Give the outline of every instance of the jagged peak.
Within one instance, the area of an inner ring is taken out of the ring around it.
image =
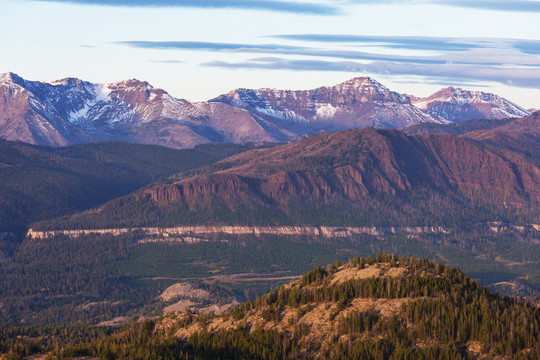
[[[135,78],[131,78],[133,79],[124,80],[116,82],[105,84],[110,87],[115,86],[124,86],[128,87],[147,88],[152,89],[154,88],[149,82],[140,80]]]
[[[355,77],[345,81],[337,85],[340,85],[345,84],[350,85],[363,85],[367,84],[376,85],[383,85],[374,79],[370,77],[365,76],[363,77]]]
[[[18,83],[22,81],[24,81],[25,80],[15,73],[11,72],[8,72],[0,74],[0,82],[5,83],[9,83],[7,82],[14,83]]]

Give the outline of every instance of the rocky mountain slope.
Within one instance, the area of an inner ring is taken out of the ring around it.
[[[320,225],[339,226],[351,225],[390,226],[453,226],[474,218],[479,222],[515,216],[514,210],[534,217],[530,211],[540,199],[540,170],[537,163],[528,158],[524,152],[505,148],[499,151],[480,141],[448,135],[430,135],[408,136],[396,130],[378,130],[369,128],[332,133],[273,148],[250,151],[227,159],[196,173],[181,173],[174,181],[156,185],[120,201],[114,201],[95,211],[72,218],[41,225],[45,229],[62,229],[147,226],[168,226],[192,224]]]
[[[297,91],[289,90],[263,89],[254,90],[250,89],[238,89],[211,100],[213,102],[220,102],[248,110],[251,114],[270,128],[287,130],[293,133],[306,132],[320,129],[335,130],[358,128],[369,126],[380,128],[397,128],[416,123],[426,122],[443,123],[444,119],[426,114],[411,104],[411,100],[408,96],[399,94],[390,90],[371,78],[359,77],[331,87],[323,87],[311,90],[301,90]]]
[[[0,137],[10,140],[18,140],[35,144],[55,146],[98,141],[117,140],[161,145],[176,148],[189,148],[201,143],[222,142],[275,141],[274,137],[269,136],[246,111],[217,103],[192,103],[186,100],[176,99],[163,90],[154,88],[146,82],[131,80],[108,84],[94,84],[77,79],[69,78],[47,83],[25,80],[13,73],[7,73],[0,77],[0,127]]]
[[[420,123],[438,124],[467,119],[471,117],[496,118],[526,115],[526,111],[495,95],[450,88],[425,99],[419,99],[391,91],[372,78],[355,78],[337,85],[310,90],[238,89],[209,101],[195,103],[173,97],[164,90],[155,88],[146,82],[133,79],[109,84],[94,84],[73,77],[50,82],[28,81],[13,73],[0,74],[0,138],[27,142],[33,144],[59,146],[80,143],[115,140],[162,145],[174,148],[189,148],[201,143],[218,142],[277,142],[291,140],[303,135],[323,130],[332,131],[370,126],[378,128],[397,128]]]
[[[500,119],[521,117],[529,115],[529,111],[501,97],[494,94],[477,91],[470,91],[454,87],[447,87],[426,98],[413,98],[412,103],[418,108],[435,117],[440,117],[454,122],[458,122],[475,119]]]

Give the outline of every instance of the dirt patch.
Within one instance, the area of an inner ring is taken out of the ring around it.
[[[390,268],[384,272],[384,276],[391,277],[403,277],[406,273],[406,269],[401,267],[393,267],[395,268]]]
[[[130,318],[122,316],[121,317],[117,317],[111,320],[101,322],[96,326],[118,326],[123,324],[129,321],[130,319]]]
[[[381,269],[376,267],[373,265],[360,270],[354,267],[350,268],[345,268],[336,273],[333,277],[331,281],[331,285],[336,284],[342,283],[349,280],[358,279],[364,279],[372,277],[378,277],[381,273]]]
[[[498,256],[495,258],[495,262],[496,261],[510,267],[515,266],[523,265],[523,263],[518,262],[502,258],[503,257]]]
[[[390,299],[371,299],[357,298],[352,301],[352,305],[343,312],[344,315],[352,311],[358,311],[363,312],[371,310],[378,312],[385,317],[389,317],[397,313],[401,310],[402,305],[412,300],[413,299],[408,298]]]

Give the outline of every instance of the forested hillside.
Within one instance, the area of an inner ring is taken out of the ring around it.
[[[98,209],[68,217],[36,224],[35,229],[70,229],[189,225],[193,224],[316,225],[339,226],[442,226],[460,228],[471,224],[499,221],[521,224],[538,223],[538,205],[540,201],[540,171],[537,163],[528,159],[523,153],[507,148],[496,151],[479,141],[444,134],[409,136],[395,130],[377,130],[369,128],[327,134],[268,149],[253,150],[224,160],[197,173],[183,173],[169,183],[163,183],[106,204]]]
[[[86,341],[76,334],[52,337],[50,334],[33,341],[29,331],[20,330],[21,335],[15,341],[16,331],[4,331],[6,338],[0,346],[13,355],[28,355],[39,351],[50,352],[56,357],[89,356],[111,359],[213,359],[217,358],[238,359],[247,358],[270,359],[468,359],[487,358],[510,359],[537,359],[540,355],[540,309],[516,299],[493,294],[456,268],[415,258],[378,253],[376,257],[355,258],[344,264],[337,261],[332,265],[317,268],[304,275],[298,280],[275,289],[265,295],[236,307],[221,315],[192,311],[170,314],[157,321],[147,320],[132,323],[121,330],[111,334],[86,331]]]
[[[115,198],[125,195],[147,184],[179,172],[206,165],[253,147],[249,145],[217,144],[201,145],[189,150],[174,150],[165,147],[117,142],[88,144],[58,148],[40,147],[22,143],[0,140],[0,232],[13,232],[20,236],[25,233],[29,224],[33,222],[72,213],[93,207]]]

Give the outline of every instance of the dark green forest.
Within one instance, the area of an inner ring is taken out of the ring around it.
[[[254,147],[250,145],[218,144],[199,145],[192,149],[178,150],[157,146],[117,142],[84,144],[57,148],[37,146],[22,143],[0,140],[0,232],[10,232],[22,237],[30,223],[73,213],[94,207],[105,202],[132,192],[145,185],[177,173],[206,165]]]

